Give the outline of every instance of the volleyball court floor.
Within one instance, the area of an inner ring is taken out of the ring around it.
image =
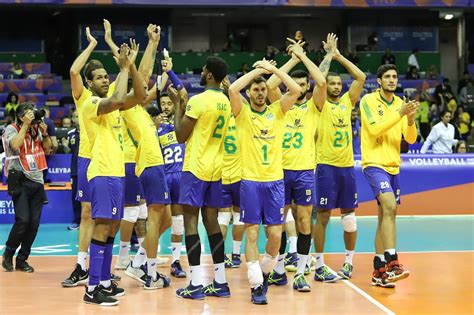
[[[123,270],[116,273],[123,277],[119,285],[126,290],[126,295],[120,298],[119,306],[110,308],[88,305],[82,302],[84,287],[62,288],[60,282],[70,274],[76,261],[78,231],[68,231],[64,224],[41,224],[29,262],[36,269],[33,274],[0,272],[0,314],[82,314],[110,312],[116,314],[244,314],[248,312],[263,314],[461,314],[474,314],[474,215],[442,215],[438,216],[402,216],[397,219],[398,248],[400,261],[411,273],[410,277],[397,283],[396,289],[388,289],[371,286],[373,240],[377,219],[373,217],[358,217],[358,237],[354,262],[354,271],[352,280],[325,284],[313,280],[313,275],[307,275],[313,290],[307,294],[294,291],[291,286],[293,274],[289,273],[289,284],[281,287],[270,286],[268,297],[269,305],[259,306],[251,304],[244,257],[240,268],[226,270],[232,296],[228,299],[218,298],[207,298],[202,301],[183,300],[175,296],[176,289],[187,285],[189,279],[171,279],[171,287],[147,292],[135,281],[124,275]],[[325,263],[335,270],[339,270],[344,260],[343,230],[339,219],[335,217],[330,220],[327,231]],[[203,248],[202,264],[205,268],[205,281],[210,282],[213,276],[212,261],[204,228],[201,224],[200,231]],[[169,230],[161,237],[160,256],[171,255]],[[11,225],[1,224],[0,229],[0,252],[2,252]],[[264,234],[262,230],[259,241],[260,253],[264,251]],[[226,241],[227,254],[232,249],[231,232]],[[169,275],[169,264],[160,266],[159,271]],[[187,261],[184,246],[181,261],[187,271]],[[115,245],[114,255],[118,255],[118,245]]]

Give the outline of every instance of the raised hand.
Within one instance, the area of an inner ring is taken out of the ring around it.
[[[112,40],[111,28],[111,24],[110,23],[107,19],[103,19],[103,24],[105,33],[104,36],[106,42]]]
[[[291,56],[292,59],[299,62],[301,60],[293,53],[293,49],[295,45],[300,45],[298,46],[304,47],[305,42],[302,42],[301,40],[297,43],[292,39],[288,38],[286,39],[292,43],[286,48],[287,53]]]
[[[288,38],[286,39],[292,44],[287,48],[288,50],[290,55],[295,55],[299,60],[305,53],[303,47],[305,44],[305,42],[300,40],[297,43],[294,39]]]
[[[95,46],[96,44],[97,46],[97,40],[92,36],[90,32],[90,28],[88,27],[86,27],[86,36],[89,43]]]
[[[324,40],[323,43],[322,41],[324,50],[329,54],[340,55],[340,53],[338,49],[337,48],[337,43],[338,39],[336,35],[333,33],[329,33],[327,36],[326,43]]]
[[[147,32],[149,39],[150,40],[154,42],[159,42],[160,39],[161,27],[154,24],[149,24],[147,28]]]
[[[400,114],[401,116],[408,115],[412,115],[416,114],[417,110],[418,110],[419,102],[414,100],[408,101],[405,99],[400,109]]]
[[[31,110],[27,110],[24,115],[23,118],[23,123],[29,127],[34,119],[34,112]]]
[[[118,58],[114,56],[114,59],[121,70],[126,69],[128,69],[130,66],[130,61],[128,57],[130,52],[130,49],[128,45],[124,43],[124,44],[121,45],[119,52],[119,56]]]
[[[228,76],[227,76],[221,81],[220,88],[224,91],[228,91],[229,88],[231,83],[230,84],[230,80]]]
[[[273,73],[276,69],[276,62],[272,60],[267,60],[264,58],[265,59],[255,62],[253,65],[254,68],[263,70],[265,72],[263,73],[269,74]]]
[[[171,71],[173,67],[172,58],[167,58],[169,59],[162,60],[161,63],[163,72],[167,72]]]
[[[130,62],[130,64],[135,64],[135,61],[137,57],[139,50],[139,44],[136,44],[135,40],[131,38],[130,41],[130,50],[128,58]]]

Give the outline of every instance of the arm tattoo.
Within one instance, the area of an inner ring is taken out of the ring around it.
[[[326,77],[329,71],[332,58],[332,57],[328,55],[327,54],[321,63],[319,67],[320,71],[323,73],[324,77]]]

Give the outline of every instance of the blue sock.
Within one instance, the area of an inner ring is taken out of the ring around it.
[[[108,237],[105,246],[103,262],[101,272],[101,276],[100,278],[101,282],[108,281],[110,280],[111,271],[112,253],[113,249],[114,239],[113,237]]]
[[[89,286],[96,286],[100,284],[101,275],[101,271],[103,266],[105,249],[105,243],[94,239],[92,239],[90,245],[90,255],[89,278]]]

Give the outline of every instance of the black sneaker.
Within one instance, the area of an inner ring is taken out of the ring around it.
[[[84,271],[81,266],[80,264],[76,264],[74,271],[73,271],[69,277],[61,282],[62,286],[65,287],[75,287],[79,285],[86,284],[87,284],[89,275],[88,270]]]
[[[119,301],[111,297],[107,296],[105,292],[103,291],[103,287],[99,285],[91,292],[88,292],[88,291],[87,287],[83,298],[84,302],[90,304],[95,304],[101,306],[114,306],[119,304]]]
[[[11,272],[14,270],[13,265],[13,254],[10,252],[6,250],[5,250],[2,256],[2,266],[7,272]]]
[[[34,272],[34,268],[27,263],[27,261],[17,261],[16,264],[15,269],[19,271],[22,271],[28,273],[32,273]]]
[[[116,281],[120,281],[121,279],[121,277],[112,273],[111,272],[110,279],[111,280]]]
[[[111,297],[120,297],[125,295],[125,291],[123,288],[119,288],[117,282],[113,281],[111,281],[111,286],[107,288],[106,289],[103,285],[102,287],[102,291],[106,296]]]

